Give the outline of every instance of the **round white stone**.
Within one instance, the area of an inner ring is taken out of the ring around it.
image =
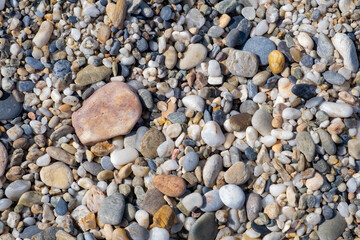
[[[233,184],[229,184],[220,188],[219,193],[221,201],[227,206],[234,209],[240,209],[244,205],[245,199],[245,195],[243,191],[239,186]]]
[[[208,121],[204,126],[201,132],[201,136],[205,143],[212,147],[217,147],[221,145],[225,142],[225,137],[219,125],[214,121]]]
[[[127,163],[135,161],[135,160],[139,155],[138,151],[134,148],[126,148],[124,149],[115,149],[110,155],[110,157],[111,161],[115,168],[119,169],[121,166],[127,164]]]

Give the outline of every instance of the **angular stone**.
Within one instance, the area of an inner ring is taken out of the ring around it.
[[[164,195],[156,188],[152,188],[148,189],[142,202],[140,206],[140,209],[144,210],[152,215],[154,215],[162,206],[166,204],[165,200],[164,199]]]
[[[214,213],[206,213],[201,216],[201,217],[197,219],[190,229],[189,234],[188,240],[203,240],[208,239],[206,240],[211,240],[215,239],[217,231],[217,224],[215,221],[215,217]]]
[[[122,27],[124,21],[126,16],[126,0],[118,0],[116,4],[110,3],[106,6],[106,12],[111,21],[115,28]]]
[[[50,39],[54,28],[53,27],[52,23],[51,23],[48,21],[43,21],[40,26],[40,27],[35,36],[33,39],[33,43],[39,48],[41,48],[45,45],[47,44]]]
[[[174,212],[171,208],[171,207],[167,205],[164,205],[154,214],[153,219],[153,223],[150,227],[150,229],[155,227],[164,228],[168,230],[170,233],[171,227],[175,224],[176,218],[176,216]]]
[[[83,106],[72,115],[72,122],[76,133],[80,140],[84,144],[90,144],[106,140],[115,136],[128,134],[132,129],[140,117],[142,112],[141,102],[136,94],[129,85],[121,82],[111,82],[102,87],[92,94],[88,99],[84,101]]]
[[[103,80],[107,78],[111,75],[112,71],[111,69],[106,67],[107,66],[101,66],[97,67],[93,65],[88,65],[80,71],[77,74],[75,81],[76,84],[83,86],[95,83]]]
[[[337,149],[336,146],[336,145],[332,139],[329,133],[324,130],[320,128],[317,131],[317,132],[319,135],[321,142],[322,146],[326,153],[330,154],[328,155],[333,155],[335,154]]]
[[[250,52],[232,49],[231,49],[229,53],[228,57],[226,61],[226,66],[229,71],[234,75],[244,77],[253,77],[257,72],[259,63],[257,58],[255,54]]]
[[[40,177],[41,181],[45,183],[48,186],[62,189],[66,189],[70,187],[73,181],[73,176],[71,171],[69,167],[63,163],[61,162],[57,162],[45,167],[43,167],[40,171]]]
[[[185,191],[186,189],[186,185],[185,181],[181,178],[177,176],[171,175],[156,175],[153,180],[153,184],[159,191],[168,196],[173,197],[178,197],[182,195]]]
[[[230,127],[235,131],[245,131],[247,127],[251,125],[251,115],[247,113],[239,113],[241,114],[237,114],[230,117]]]

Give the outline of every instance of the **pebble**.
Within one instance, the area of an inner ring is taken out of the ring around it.
[[[214,189],[216,190],[212,190],[204,194],[203,199],[203,204],[200,209],[205,212],[211,212],[216,211],[223,207],[224,205],[220,198],[219,191],[218,189]]]
[[[359,67],[359,62],[357,57],[356,48],[353,42],[346,34],[342,33],[336,33],[335,35],[331,40],[335,48],[340,54],[342,57],[344,61],[344,67],[352,71],[353,72],[357,72],[357,71]]]
[[[216,230],[217,226],[215,221],[215,217],[214,213],[205,213],[195,221],[190,230],[188,240],[195,240],[210,239],[214,239],[216,236],[217,231]]]
[[[54,65],[53,71],[54,75],[58,78],[63,78],[68,74],[71,72],[71,63],[67,60],[58,60]]]
[[[48,186],[62,189],[66,189],[70,187],[73,182],[73,176],[69,167],[65,164],[61,162],[56,162],[48,166],[42,168],[40,172],[40,177],[41,181],[45,183]]]
[[[338,85],[342,85],[344,84],[346,80],[345,79],[341,74],[335,72],[329,71],[327,71],[323,73],[323,76],[326,81],[331,84]]]
[[[109,78],[112,72],[110,68],[108,68],[105,66],[101,66],[97,67],[92,65],[89,65],[79,71],[75,80],[75,83],[81,86],[83,86],[99,82]],[[115,87],[115,85],[112,86]]]
[[[152,228],[149,233],[149,240],[168,240],[170,237],[169,233],[166,229],[155,227],[156,228]]]
[[[320,224],[318,229],[316,232],[320,239],[325,239],[334,240],[341,236],[345,230],[345,229],[347,225],[345,220],[337,211],[336,214],[334,218],[327,220],[321,224]]]
[[[285,58],[283,54],[279,51],[277,50],[273,50],[269,55],[268,60],[271,71],[275,74],[281,73],[283,71],[285,64]]]
[[[320,110],[325,112],[329,117],[334,117],[347,118],[352,116],[353,112],[353,110],[351,106],[345,103],[324,102],[323,102],[320,106],[319,108]]]
[[[133,222],[128,226],[126,228],[127,232],[130,237],[134,240],[138,240],[149,239],[149,231],[141,226],[134,222]]]
[[[352,157],[356,159],[360,159],[360,140],[358,139],[350,139],[347,144],[348,144],[348,149],[349,153]]]
[[[6,149],[4,145],[0,142],[0,176],[4,176],[8,161],[8,154]]]
[[[219,189],[219,195],[221,200],[226,206],[231,208],[234,209],[241,209],[243,206],[245,202],[245,195],[243,191],[239,186],[232,184],[227,184]]]
[[[229,121],[231,129],[235,131],[245,131],[247,127],[251,125],[251,120],[252,118],[250,114],[246,113],[239,113],[241,114],[237,114],[230,117]]]
[[[315,143],[314,143],[310,134],[310,133],[304,131],[297,134],[296,139],[296,145],[299,150],[303,153],[307,161],[309,162],[313,161],[313,160],[315,156]]]
[[[111,195],[103,199],[99,208],[98,213],[99,218],[104,224],[119,225],[123,217],[125,206],[125,200],[123,195],[117,192],[116,192]]]
[[[215,181],[219,173],[222,169],[222,165],[223,167],[221,156],[217,154],[215,154],[210,157],[207,160],[203,169],[203,180],[206,187],[212,187],[215,183]]]
[[[5,192],[5,196],[9,199],[13,201],[18,201],[23,193],[27,192],[31,187],[31,183],[30,181],[20,180],[15,180],[15,181],[11,183],[6,187]]]
[[[150,130],[146,132],[141,141],[140,146],[140,151],[143,156],[147,158],[154,158],[158,156],[157,149],[161,143],[163,143],[166,139],[164,135],[159,131],[157,129],[151,128]]]
[[[247,51],[255,54],[257,57],[261,66],[264,66],[269,64],[270,53],[277,49],[275,45],[272,41],[265,37],[260,36],[256,36],[251,38],[245,43],[243,47],[243,51]]]
[[[242,162],[237,162],[229,168],[225,173],[224,178],[227,183],[231,184],[240,185],[246,183],[249,179],[251,175],[249,170],[247,166]]]
[[[319,135],[321,142],[322,146],[326,153],[330,154],[328,155],[333,155],[335,154],[337,149],[336,146],[336,145],[332,139],[329,133],[322,129],[318,129],[317,132]]]
[[[225,137],[219,125],[214,121],[208,121],[204,126],[201,132],[201,137],[204,141],[207,144],[212,147],[217,147],[221,145],[225,142]]]
[[[176,176],[164,175],[158,175],[153,179],[153,183],[156,188],[161,192],[166,195],[172,197],[178,197],[182,195],[185,191],[186,189],[186,185],[185,181],[181,178]]]
[[[291,92],[297,96],[306,100],[308,100],[316,96],[317,95],[316,91],[316,87],[311,85],[305,84],[297,84],[292,87]]]
[[[32,41],[38,48],[42,48],[43,46],[47,44],[51,37],[54,29],[53,24],[48,21],[43,21],[40,26],[40,27]]]
[[[61,198],[60,199],[56,205],[55,210],[56,214],[57,214],[61,216],[65,215],[67,213],[68,209],[67,203]]]
[[[200,97],[196,95],[188,95],[182,99],[183,104],[188,108],[192,110],[197,111],[203,112],[205,107],[205,103],[203,99]]]
[[[258,60],[255,54],[252,53],[247,51],[243,51],[232,49],[231,49],[229,53],[228,57],[226,61],[226,66],[229,71],[234,75],[242,77],[252,77],[257,73],[258,67]]]
[[[138,97],[127,84],[119,82],[112,82],[104,86],[91,95],[84,103],[80,109],[73,113],[72,120],[75,131],[80,140],[84,144],[89,144],[103,141],[116,136],[129,133],[140,117],[142,110],[140,101]],[[96,117],[99,115],[103,116],[100,118]]]
[[[271,130],[273,129],[271,122],[272,122],[272,116],[265,110],[261,108],[254,113],[254,114],[251,121],[252,125],[261,135],[266,136],[271,134]]]
[[[191,193],[183,198],[177,207],[178,207],[180,210],[182,206],[186,211],[185,213],[187,216],[191,212],[198,208],[200,208],[203,204],[203,198],[201,194],[194,192],[195,193]],[[181,211],[184,212],[184,210]],[[181,207],[178,206],[180,205]]]
[[[195,170],[195,169],[197,166],[199,161],[199,157],[197,153],[195,152],[187,152],[183,159],[183,166],[184,170],[189,171],[189,172]]]
[[[246,204],[246,208],[247,218],[251,221],[255,220],[258,216],[262,206],[261,199],[261,198],[258,194],[254,193],[250,193],[250,194],[248,197]]]
[[[179,62],[179,68],[183,70],[187,70],[192,68],[198,65],[205,60],[205,59],[207,55],[207,49],[201,44],[197,43],[195,44],[191,44],[186,48],[188,49],[184,52],[184,56]]]
[[[13,95],[6,92],[2,92],[2,97],[0,97],[0,112],[1,112],[0,116],[0,120],[6,120],[13,119],[19,116],[22,111],[22,104],[17,101],[16,100]]]
[[[204,17],[198,9],[194,8],[192,8],[187,14],[185,18],[185,22],[186,22],[188,28],[196,28],[200,29],[205,23],[205,19]]]
[[[324,183],[324,181],[323,176],[316,172],[314,176],[308,179],[307,179],[305,184],[307,188],[314,191],[320,189]]]
[[[317,47],[317,53],[320,57],[325,58],[332,56],[334,51],[334,47],[331,41],[325,34],[321,33],[320,33],[318,38]]]
[[[120,0],[116,2],[116,4],[111,3],[107,4],[106,8],[106,12],[115,28],[122,27],[123,23],[125,19],[126,13],[126,5],[127,5],[125,0]]]

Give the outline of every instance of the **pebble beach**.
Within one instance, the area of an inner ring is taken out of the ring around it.
[[[353,0],[0,0],[0,240],[285,240],[360,240],[360,74],[359,67],[360,39],[360,1]]]

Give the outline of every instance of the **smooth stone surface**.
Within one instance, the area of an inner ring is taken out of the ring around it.
[[[173,69],[175,66],[177,62],[177,53],[174,47],[173,46],[169,46],[169,47],[163,54],[165,57],[165,66],[169,69]]]
[[[27,238],[30,239],[35,235],[38,233],[42,232],[43,231],[36,226],[34,225],[31,226],[25,227],[21,234],[20,233],[20,238],[23,239]]]
[[[31,188],[31,183],[30,181],[20,180],[14,180],[16,181],[12,182],[6,187],[5,192],[5,196],[11,200],[13,201],[17,201],[20,199],[21,195],[27,191]]]
[[[126,16],[126,8],[127,2],[124,0],[118,0],[116,4],[110,3],[106,6],[106,12],[111,21],[114,26],[115,27],[117,28],[122,26]]]
[[[153,184],[159,191],[168,196],[173,197],[178,197],[182,195],[185,191],[186,189],[186,185],[185,181],[181,178],[177,176],[171,175],[156,175],[153,180]]]
[[[303,98],[306,100],[310,99],[316,96],[316,87],[311,85],[305,84],[297,84],[293,86],[291,90],[292,92],[292,93],[301,98]]]
[[[187,171],[193,171],[197,166],[199,161],[199,157],[197,153],[195,152],[187,152],[183,159],[183,168]]]
[[[79,72],[75,80],[75,83],[79,85],[83,86],[95,83],[103,80],[107,78],[111,75],[112,71],[111,69],[106,67],[107,66],[101,66],[97,67],[92,65],[88,65],[80,71]]]
[[[317,131],[317,132],[319,135],[321,142],[322,146],[326,153],[330,154],[328,155],[333,155],[335,154],[337,149],[336,146],[336,145],[332,139],[329,133],[324,130],[320,128]]]
[[[250,193],[250,194],[247,200],[246,205],[247,218],[251,221],[255,220],[258,216],[262,206],[261,198],[260,195],[259,195],[255,193]]]
[[[232,184],[228,184],[220,188],[219,193],[220,198],[223,203],[227,206],[234,209],[241,209],[245,202],[245,195],[243,191],[239,186]]]
[[[52,35],[53,29],[54,29],[53,24],[48,21],[43,21],[40,26],[35,36],[32,41],[38,48],[42,48],[43,46],[47,44],[50,39]]]
[[[142,227],[138,224],[134,222],[133,222],[128,226],[126,228],[127,232],[129,236],[130,236],[132,240],[141,240],[148,239],[149,237],[149,231],[146,229]]]
[[[3,176],[5,172],[7,166],[8,160],[8,154],[6,149],[4,145],[0,142],[0,176]]]
[[[224,178],[227,183],[231,184],[240,185],[245,183],[249,180],[250,176],[250,172],[246,164],[242,162],[237,162],[229,168],[225,173]]]
[[[272,51],[276,50],[276,47],[274,43],[269,39],[265,37],[260,36],[256,36],[251,38],[244,44],[244,45],[242,50],[254,53],[258,58],[259,60],[259,64],[263,66],[268,65],[269,63],[269,55]]]
[[[111,195],[103,199],[101,203],[100,207],[98,211],[98,215],[101,221],[106,224],[116,225],[120,224],[120,223],[122,219],[125,207],[125,199],[123,195],[117,192],[116,192]]]
[[[358,160],[359,158],[360,160],[360,140],[358,139],[350,139],[348,142],[348,150],[350,155],[354,158]]]
[[[186,48],[188,49],[184,52],[184,56],[179,62],[179,68],[182,70],[187,70],[192,68],[204,61],[207,55],[207,50],[205,46],[197,43],[198,44],[191,44]]]
[[[216,236],[217,230],[217,224],[215,221],[215,217],[214,213],[204,213],[203,215],[198,218],[192,226],[189,232],[188,240],[203,240],[205,239],[210,240],[214,240]]]
[[[225,137],[219,125],[214,121],[208,121],[204,126],[201,132],[201,137],[205,142],[207,144],[212,147],[217,147],[221,145],[225,142]]]
[[[336,215],[335,217],[320,224],[318,230],[316,231],[320,239],[329,240],[335,240],[342,235],[345,230],[347,226],[347,224],[344,217],[342,217],[336,210]]]
[[[164,205],[166,204],[165,199],[164,201],[164,196],[158,189],[153,187],[147,190],[143,201],[140,206],[141,209],[144,210],[150,214],[153,215]]]
[[[48,166],[44,167],[40,170],[40,177],[41,181],[45,183],[48,186],[62,189],[66,189],[70,187],[73,181],[73,176],[70,168],[65,164],[61,162],[56,162]]]
[[[123,149],[116,149],[110,154],[111,162],[115,168],[120,169],[121,166],[134,161],[139,155],[138,151],[136,149],[132,148],[127,148]]]
[[[166,139],[162,132],[154,128],[151,128],[150,130],[146,132],[140,144],[140,151],[143,156],[147,158],[154,158],[158,156],[157,149],[161,143],[163,143]]]
[[[216,180],[219,173],[222,169],[223,165],[221,156],[217,154],[215,154],[210,157],[207,160],[203,169],[203,177],[204,185],[207,187],[212,187],[215,183]]]
[[[196,28],[200,29],[205,23],[205,21],[206,21],[204,17],[198,9],[194,8],[192,8],[187,14],[185,18],[185,22],[186,22],[188,28]]]
[[[344,84],[346,80],[341,74],[335,72],[329,71],[327,71],[323,73],[323,76],[327,82],[328,82],[335,85],[342,85]]]
[[[3,92],[3,95],[0,99],[0,120],[8,120],[13,119],[20,115],[20,114],[22,111],[22,104],[16,101],[13,95],[6,92]]]
[[[252,125],[260,134],[264,136],[271,135],[271,131],[273,128],[271,123],[273,118],[272,117],[267,111],[261,108],[254,113],[254,114],[251,121],[252,121]]]
[[[112,82],[105,85],[93,93],[89,98],[84,101],[82,107],[72,114],[72,120],[73,126],[78,137],[83,144],[91,144],[109,139],[116,136],[128,134],[132,129],[140,117],[142,112],[141,103],[136,93],[132,90],[130,86],[121,82]]]
[[[323,176],[316,172],[314,176],[308,179],[307,179],[305,184],[307,188],[313,191],[315,191],[321,188],[324,183],[324,179]]]
[[[204,112],[205,102],[200,96],[196,95],[188,95],[182,99],[182,101],[185,106],[186,107],[192,110],[197,111]]]
[[[331,41],[325,34],[321,33],[320,33],[318,37],[317,49],[317,53],[320,57],[325,58],[326,58],[333,55],[334,49],[334,47]]]
[[[328,114],[329,117],[335,117],[346,118],[351,117],[353,113],[353,109],[349,104],[343,103],[325,102],[324,102],[320,105],[319,109],[323,111]]]
[[[278,74],[282,72],[284,68],[285,64],[285,58],[283,54],[283,53],[278,50],[275,50],[271,52],[268,57],[269,65],[269,66],[271,70],[274,74]]]
[[[237,131],[245,131],[247,127],[251,125],[251,121],[252,117],[250,114],[246,113],[239,113],[241,114],[236,114],[230,117],[230,126],[232,130]]]
[[[203,204],[200,209],[202,211],[207,212],[211,212],[216,211],[224,206],[224,203],[221,201],[218,188],[214,190],[212,190],[204,194],[203,199]]]
[[[234,75],[244,77],[252,77],[257,73],[258,67],[258,60],[255,54],[247,51],[236,50],[231,48],[226,61],[226,66],[229,71]]]
[[[296,146],[304,155],[307,161],[309,162],[313,161],[313,160],[315,156],[315,144],[312,139],[310,133],[303,131],[305,132],[299,132],[296,137]]]
[[[345,67],[353,72],[357,72],[359,67],[359,63],[355,45],[354,43],[346,34],[342,33],[336,33],[334,37],[333,36],[331,40],[335,48],[340,54],[342,57],[344,61],[344,65]]]
[[[181,201],[181,203],[184,207],[189,213],[194,210],[201,207],[203,204],[203,198],[200,193],[194,192],[195,193],[191,193],[183,198]]]

